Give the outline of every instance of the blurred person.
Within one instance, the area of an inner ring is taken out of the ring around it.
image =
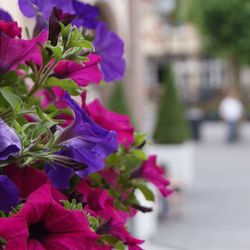
[[[227,95],[221,102],[219,108],[219,113],[222,118],[226,123],[228,127],[228,135],[227,139],[229,143],[234,142],[238,140],[238,134],[239,126],[244,114],[244,108],[242,103],[239,97],[239,93],[234,90],[230,90]]]
[[[192,138],[196,141],[200,141],[201,137],[201,131],[200,133],[201,127],[201,125],[204,117],[204,113],[201,108],[194,106],[192,106],[187,109],[187,118],[190,124],[192,134]]]

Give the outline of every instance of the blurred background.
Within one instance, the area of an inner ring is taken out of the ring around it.
[[[250,156],[249,152],[250,142],[250,67],[250,4],[249,0],[106,0],[98,1],[85,1],[97,5],[100,9],[102,19],[106,21],[111,29],[119,34],[125,41],[127,68],[126,76],[123,82],[106,85],[93,90],[111,110],[131,115],[137,130],[148,133],[149,144],[146,149],[149,153],[159,155],[159,163],[166,168],[166,174],[172,182],[173,195],[165,201],[159,196],[152,215],[139,215],[137,219],[131,222],[131,227],[137,235],[148,240],[145,250],[250,250],[250,195]],[[17,0],[0,0],[0,7],[10,12],[23,26],[32,27],[33,21],[22,16],[18,9]],[[145,205],[153,205],[145,200]]]

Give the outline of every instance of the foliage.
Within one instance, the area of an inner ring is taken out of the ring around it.
[[[247,0],[230,0],[226,1],[220,0],[211,0],[207,1],[199,0],[189,0],[188,19],[194,23],[198,28],[202,35],[204,35],[204,41],[209,52],[228,58],[233,58],[242,63],[250,63],[250,23],[250,2]]]
[[[156,143],[165,144],[177,144],[185,142],[189,137],[189,129],[185,117],[184,111],[182,106],[179,100],[177,91],[174,83],[174,79],[170,64],[167,64],[165,70],[164,74],[163,91],[159,105],[159,109],[157,119],[158,119],[154,133],[154,139]]]

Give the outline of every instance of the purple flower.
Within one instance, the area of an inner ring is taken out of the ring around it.
[[[3,20],[7,22],[12,22],[13,20],[10,14],[2,9],[0,9],[0,20]]]
[[[52,0],[48,1],[44,0],[20,0],[18,1],[20,9],[25,16],[30,17],[36,17],[36,24],[34,33],[37,34],[39,33],[48,26],[48,20],[53,7],[57,7],[62,10],[67,12],[68,13],[74,13],[73,5],[72,4],[72,0]]]
[[[119,80],[123,78],[125,70],[125,61],[123,57],[124,51],[124,43],[115,33],[108,30],[106,23],[102,22],[96,27],[96,36],[94,41],[94,45],[96,50],[96,54],[100,55],[102,57],[102,61],[100,63],[102,71],[104,75],[104,81],[109,82]]]
[[[2,161],[7,160],[10,156],[14,156],[15,155],[20,151],[21,147],[21,143],[19,138],[13,130],[0,118],[0,160]]]
[[[68,189],[70,187],[69,184],[70,178],[71,178],[73,174],[73,170],[70,168],[61,166],[61,165],[56,164],[50,165],[52,164],[48,164],[45,166],[45,170],[49,178],[55,187],[62,190]]]
[[[43,16],[45,20],[48,20],[51,11],[54,6],[59,8],[70,13],[74,13],[73,5],[71,0],[52,0],[48,1],[42,0],[19,0],[18,2],[20,9],[25,16],[30,17],[39,16],[37,15]]]
[[[7,176],[3,175],[0,175],[0,210],[5,211],[3,212],[8,213],[11,209],[11,208],[16,206],[18,204],[19,200],[19,195],[18,190],[14,183],[10,180],[9,180]]]
[[[69,127],[64,130],[58,139],[58,143],[65,147],[57,154],[61,155],[66,156],[85,167],[85,168],[81,170],[75,171],[80,177],[84,177],[92,173],[103,169],[105,165],[104,161],[106,157],[118,149],[118,144],[115,131],[110,131],[103,128],[96,124],[80,106],[70,97],[66,92],[62,100],[68,104],[75,114],[75,119],[73,124]],[[68,171],[57,165],[53,166],[49,165],[47,168],[47,172],[53,183],[59,188],[63,189],[68,187],[68,183],[61,181],[62,177],[67,180],[69,180],[72,174],[72,171]]]
[[[75,12],[76,16],[77,16],[76,20],[73,21],[73,25],[74,24],[79,27],[79,26],[83,26],[86,28],[91,29],[95,29],[97,26],[99,22],[98,20],[99,14],[99,9],[89,4],[83,3],[76,0],[73,1],[73,5]]]

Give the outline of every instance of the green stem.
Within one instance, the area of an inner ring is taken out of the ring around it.
[[[37,79],[37,83],[35,83],[30,92],[28,95],[28,97],[30,97],[40,89],[46,81],[48,77],[55,67],[59,61],[57,60],[55,60],[55,62],[51,64],[48,68],[44,67],[39,71]]]

